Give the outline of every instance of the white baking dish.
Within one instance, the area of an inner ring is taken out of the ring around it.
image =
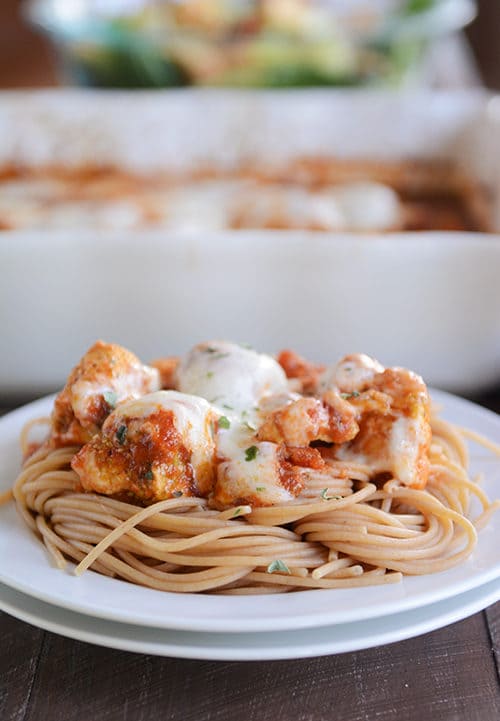
[[[181,352],[200,339],[223,337],[247,341],[269,352],[288,346],[318,360],[329,361],[346,352],[362,350],[377,356],[385,363],[406,365],[420,371],[431,384],[467,393],[500,381],[500,237],[493,235],[458,233],[395,234],[390,236],[333,235],[301,232],[246,231],[211,233],[75,232],[5,232],[0,234],[0,302],[1,324],[0,388],[4,393],[41,392],[61,384],[70,367],[98,336],[125,344],[144,358]],[[489,189],[495,201],[494,223],[500,228],[500,139],[497,101],[481,94],[425,94],[402,96],[350,92],[234,93],[198,91],[132,95],[65,91],[36,93],[6,93],[0,100],[0,164],[10,161],[78,164],[97,161],[146,170],[161,167],[193,167],[201,162],[234,165],[248,159],[277,163],[312,154],[389,159],[408,158],[452,158]]]

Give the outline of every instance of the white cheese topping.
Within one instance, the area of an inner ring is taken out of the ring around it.
[[[357,182],[336,186],[331,192],[332,199],[336,204],[342,219],[342,228],[351,231],[367,231],[388,230],[400,224],[401,220],[401,208],[398,196],[390,187],[374,182]]]
[[[235,502],[239,499],[250,499],[255,496],[261,505],[273,505],[291,500],[293,496],[280,483],[278,451],[278,447],[275,443],[261,442],[252,447],[255,457],[248,458],[248,450],[241,450],[238,456],[234,456],[228,461],[220,463],[218,467],[217,478],[216,497],[221,493],[221,497]]]
[[[392,424],[389,441],[389,455],[392,461],[393,475],[405,484],[410,485],[415,481],[415,470],[419,452],[419,446],[421,431],[421,426],[417,420],[403,416],[401,416]]]
[[[323,373],[320,382],[320,387],[323,392],[331,388],[338,388],[341,392],[350,393],[362,390],[370,385],[375,375],[384,371],[384,367],[376,360],[364,354],[352,354],[341,359],[336,365],[329,368]]]
[[[255,419],[259,402],[265,396],[288,392],[288,384],[286,376],[280,365],[269,355],[261,354],[236,344],[224,341],[214,341],[197,345],[181,362],[177,370],[177,383],[180,391],[203,397],[221,409],[225,415],[241,417],[245,420]]]
[[[213,461],[215,446],[213,427],[217,414],[210,404],[202,398],[173,391],[158,391],[121,405],[115,410],[106,423],[107,428],[111,424],[115,427],[123,420],[137,418],[146,420],[149,416],[162,410],[172,412],[176,430],[182,438],[184,444],[191,453],[191,462],[195,470],[202,465]]]
[[[132,398],[138,398],[145,389],[152,392],[160,388],[159,375],[156,369],[138,363],[135,367],[129,368],[128,372],[119,374],[107,379],[87,380],[83,378],[74,382],[71,387],[71,401],[74,412],[77,418],[85,418],[94,398],[110,393],[116,396],[116,403]]]

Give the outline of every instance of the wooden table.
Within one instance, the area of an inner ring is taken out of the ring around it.
[[[440,630],[406,641],[365,651],[305,660],[264,662],[218,662],[177,660],[110,650],[64,638],[35,628],[0,612],[0,721],[203,721],[320,721],[334,719],[349,721],[496,721],[500,718],[500,602],[483,612]],[[476,399],[487,407],[500,412],[500,389]]]

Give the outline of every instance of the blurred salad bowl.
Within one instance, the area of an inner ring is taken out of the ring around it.
[[[427,49],[434,40],[459,29],[472,20],[476,10],[474,0],[286,0],[31,0],[25,4],[27,18],[52,39],[68,77],[80,84],[105,87],[159,87],[195,85],[250,87],[346,86],[375,84],[399,84],[415,76]]]

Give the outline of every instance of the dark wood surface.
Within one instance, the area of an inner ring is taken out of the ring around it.
[[[499,721],[500,712],[500,602],[481,613],[437,631],[409,640],[364,651],[304,660],[263,662],[219,662],[180,660],[116,651],[72,640],[38,629],[0,612],[0,721],[214,721],[433,721]],[[500,388],[474,400],[500,413]]]

